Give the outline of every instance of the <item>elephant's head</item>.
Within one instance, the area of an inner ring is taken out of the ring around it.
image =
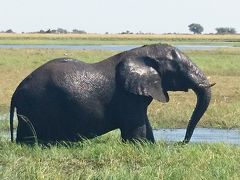
[[[162,102],[169,102],[169,97],[167,91],[188,91],[188,89],[192,89],[196,93],[197,99],[197,103],[190,120],[187,129],[184,141],[185,143],[189,142],[189,141],[198,122],[202,116],[205,112],[209,104],[211,97],[211,91],[210,87],[212,86],[209,82],[207,78],[203,73],[190,59],[177,49],[168,45],[164,45],[159,44],[155,45],[144,46],[133,50],[132,52],[130,51],[123,56],[123,60],[119,67],[119,73],[121,81],[125,89],[130,92],[136,94],[140,95],[149,96],[153,98]]]

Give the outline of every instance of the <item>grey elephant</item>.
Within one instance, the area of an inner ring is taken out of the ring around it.
[[[14,109],[16,108],[18,119],[17,135],[16,141],[20,143],[33,143],[37,140],[44,143],[66,141],[77,141],[86,138],[94,138],[115,129],[120,129],[123,141],[147,140],[151,142],[155,141],[150,123],[147,114],[147,108],[153,99],[163,102],[169,102],[168,91],[187,91],[191,89],[196,93],[197,99],[197,103],[187,127],[184,143],[188,143],[198,122],[208,107],[211,97],[211,85],[207,78],[199,68],[186,56],[179,50],[169,45],[157,44],[144,46],[120,53],[104,60],[93,64],[89,64],[74,59],[62,58],[51,60],[34,71],[21,82],[15,91],[11,99],[10,118],[11,139],[13,142],[13,123]]]

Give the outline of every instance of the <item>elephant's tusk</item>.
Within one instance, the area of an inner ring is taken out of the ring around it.
[[[216,85],[215,81],[214,83],[211,83],[209,87],[211,87],[215,85]]]
[[[209,88],[215,85],[217,83],[213,82],[215,83],[210,83],[212,84],[208,85],[199,84],[199,86],[205,88]]]

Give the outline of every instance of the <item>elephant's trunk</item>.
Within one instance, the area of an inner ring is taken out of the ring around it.
[[[197,101],[196,106],[191,117],[190,121],[189,121],[185,136],[184,141],[184,143],[188,143],[190,140],[192,136],[194,130],[197,124],[207,109],[211,98],[211,85],[207,85],[209,86],[198,86],[197,88],[193,88],[194,92],[195,92],[197,97]]]

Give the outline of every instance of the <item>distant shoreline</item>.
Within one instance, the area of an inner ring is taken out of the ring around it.
[[[158,43],[166,43],[175,45],[179,44],[196,45],[224,45],[238,47],[240,46],[240,34],[228,35],[204,34],[200,35],[186,34],[24,34],[4,33],[0,33],[0,44],[29,44],[44,45],[42,44],[51,45],[138,45]]]

